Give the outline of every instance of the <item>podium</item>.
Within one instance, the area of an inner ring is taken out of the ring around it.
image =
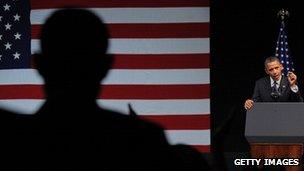
[[[304,103],[293,103],[295,102],[287,103],[274,103],[256,103],[252,109],[247,111],[246,118],[245,132],[245,136],[250,144],[251,148],[251,154],[253,158],[296,158],[301,159],[303,155],[304,131]],[[301,170],[300,166],[297,167],[293,166],[287,166],[285,170]]]

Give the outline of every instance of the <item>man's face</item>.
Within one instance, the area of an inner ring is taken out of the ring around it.
[[[282,64],[281,64],[277,61],[272,61],[274,62],[270,62],[266,64],[266,66],[265,70],[267,74],[275,80],[277,81],[280,77],[282,73],[283,68]]]

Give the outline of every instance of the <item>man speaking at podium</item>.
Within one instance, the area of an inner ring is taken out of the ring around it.
[[[254,106],[254,102],[302,102],[303,100],[297,85],[297,76],[292,72],[288,72],[287,76],[282,75],[283,66],[278,58],[274,57],[267,57],[264,63],[265,67],[265,72],[269,75],[256,81],[253,95],[252,99],[246,99],[244,106],[246,110],[250,109]]]

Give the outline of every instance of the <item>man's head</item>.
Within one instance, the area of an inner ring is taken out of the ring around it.
[[[105,76],[111,65],[112,57],[106,54],[108,46],[108,33],[106,27],[100,19],[96,15],[89,11],[82,9],[63,9],[55,12],[49,17],[44,25],[43,24],[41,35],[41,54],[35,55],[34,60],[38,70],[45,80],[46,87],[46,91],[48,95],[55,92],[62,92],[62,94],[75,94],[89,98],[96,97],[99,89],[101,79]]]
[[[270,57],[266,58],[266,59],[264,63],[265,67],[265,71],[272,79],[277,80],[279,79],[282,74],[283,67],[282,64],[281,64],[279,59],[275,57]]]

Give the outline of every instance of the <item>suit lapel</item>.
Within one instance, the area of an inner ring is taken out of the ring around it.
[[[286,77],[284,76],[283,75],[281,81],[280,85],[281,93],[283,94],[286,90],[286,89],[288,86],[288,81]]]
[[[270,95],[271,91],[272,93],[271,80],[270,82],[270,77],[268,77],[270,76],[266,77],[265,82],[265,87],[266,85],[265,90],[268,92],[266,93]]]

